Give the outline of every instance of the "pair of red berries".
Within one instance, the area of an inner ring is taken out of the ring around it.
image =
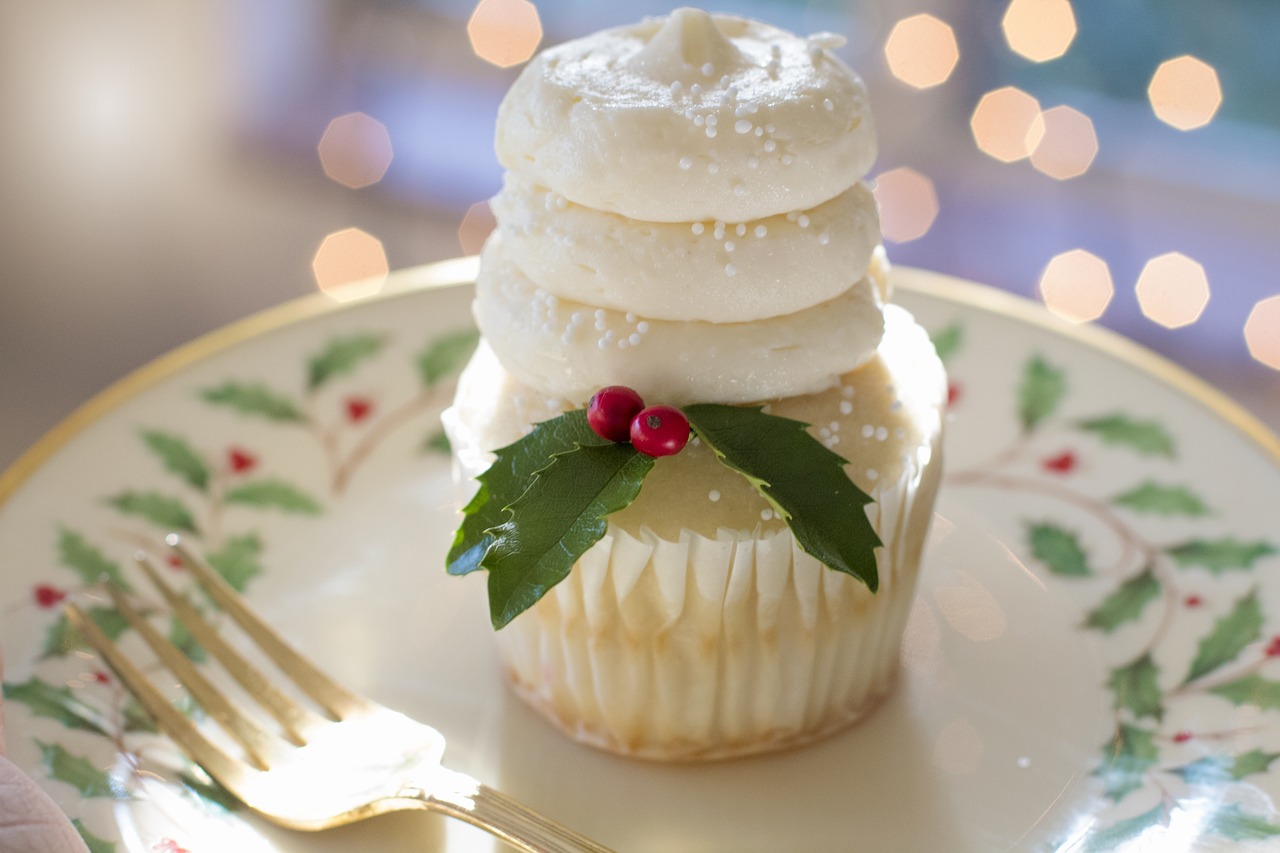
[[[620,443],[630,441],[637,451],[653,457],[669,456],[679,452],[687,443],[690,433],[688,418],[678,409],[671,406],[646,406],[637,391],[625,386],[606,386],[592,396],[587,408],[587,422],[596,434],[610,441]]]

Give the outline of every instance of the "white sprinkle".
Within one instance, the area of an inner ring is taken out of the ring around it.
[[[825,98],[823,104],[824,108],[828,111],[834,111],[835,107],[834,102],[829,98]]]
[[[748,105],[740,105],[735,108],[734,115],[740,118],[750,113]],[[747,132],[745,131],[739,131],[742,132]]]
[[[712,489],[708,494],[708,499],[712,502],[718,502],[721,497],[721,493],[717,490]]]
[[[597,345],[599,349],[603,350],[607,348],[608,343],[602,338],[597,341]]]
[[[776,127],[771,123],[765,124],[765,129],[767,133],[772,134],[776,132]]]
[[[787,153],[782,156],[781,161],[784,166],[791,165],[794,161],[794,155]]]
[[[764,128],[757,126],[754,131],[754,135],[757,137],[762,137],[764,134]]]
[[[690,439],[690,445],[696,447],[701,446],[701,441],[696,435]]]
[[[764,238],[767,234],[767,228],[764,224],[760,224],[755,227],[754,232],[754,236],[757,238]]]
[[[616,336],[614,330],[607,330],[602,338],[607,342],[612,342]]]
[[[725,271],[726,275],[731,277],[735,276],[737,271],[735,266],[731,263],[725,264]]]
[[[702,127],[705,123],[705,118],[699,114],[694,116],[693,121],[694,126]]]
[[[855,394],[855,390],[853,386],[849,385],[844,385],[841,390],[844,397],[848,398],[852,398]]]
[[[715,138],[717,135],[717,129],[713,126],[708,126],[705,131],[706,136],[709,138]]]
[[[1021,769],[1026,769],[1030,767],[1032,763],[1030,757],[1023,756],[1018,758],[1016,764]]]
[[[797,224],[802,228],[808,228],[810,224],[810,218],[805,214],[800,214],[797,218]]]
[[[861,430],[861,434],[863,438],[872,438],[875,434],[875,427],[870,424],[864,424]]]
[[[714,224],[714,231],[713,235],[716,240],[723,240],[725,233],[725,223],[717,220]]]
[[[679,164],[679,168],[683,170],[688,170],[692,167],[693,163],[692,157],[685,156],[680,159]]]
[[[736,244],[732,241],[726,241],[724,244],[724,248],[726,252],[732,252],[736,249]]]
[[[718,163],[714,162],[710,162],[707,167],[709,174],[714,174],[718,173],[720,167]]]
[[[877,441],[883,441],[887,440],[889,433],[886,427],[880,426],[882,427],[876,428],[875,437]]]
[[[730,85],[726,87],[725,96],[726,100],[732,100],[736,98],[738,94],[738,88],[734,85]],[[722,79],[722,85],[729,81],[727,76]]]
[[[568,202],[566,198],[562,196],[558,196],[555,203],[558,210],[563,210],[567,208]]]
[[[701,84],[695,83],[690,86],[690,91],[692,95],[697,96],[701,94],[702,89]]]
[[[830,240],[829,233],[824,231],[818,235],[818,243],[821,245],[828,245]]]
[[[714,113],[706,116],[706,121],[707,125],[712,126],[718,126],[718,116]]]
[[[840,423],[837,421],[833,421],[829,424],[829,428],[832,433],[840,431]]]
[[[566,344],[570,344],[572,341],[572,330],[567,330],[562,334],[561,339],[562,343]]]
[[[628,324],[634,325],[637,320],[637,315],[633,312],[628,311],[625,315],[625,319]]]
[[[670,88],[673,93],[679,92],[682,88],[682,83],[678,80],[674,80],[671,84]]]
[[[700,222],[694,222],[691,227],[693,235],[700,235],[704,232],[705,228],[704,224]]]
[[[605,321],[601,319],[597,319],[594,324],[594,328],[598,331],[603,331],[606,329],[606,325]]]
[[[747,164],[749,168],[754,169],[758,169],[760,162],[758,158],[754,156],[748,158]]]
[[[831,436],[831,432],[828,428],[824,427],[819,429],[819,437],[824,440],[828,440]]]
[[[853,407],[851,402],[847,400],[844,400],[839,403],[839,410],[842,415],[848,415],[852,413]]]
[[[686,118],[693,119],[697,115],[697,111],[695,107],[691,105],[684,109],[684,114]]]
[[[767,153],[772,153],[777,148],[776,142],[772,139],[767,139],[763,144],[763,150]]]
[[[753,125],[749,120],[742,118],[735,122],[734,128],[737,133],[744,134],[751,132]]]
[[[701,68],[701,70],[704,76],[710,77],[714,76],[715,70],[715,66],[709,62],[704,64]]]
[[[869,480],[873,481],[877,480],[879,476],[878,472],[874,469],[868,469],[866,472],[866,476]]]
[[[900,440],[905,439],[906,435],[906,431],[903,427],[899,427],[894,430],[894,435],[895,439]]]
[[[759,110],[759,103],[751,103],[748,108],[748,113],[752,115],[757,114]]]
[[[636,329],[639,334],[643,335],[649,332],[650,327],[648,321],[641,321],[636,324]]]
[[[747,226],[743,223],[739,223],[735,229],[736,234],[740,237],[745,236],[747,231]]]
[[[642,336],[637,333],[632,333],[627,339],[632,346],[638,346],[642,341]]]
[[[791,222],[795,222],[797,215],[797,211],[789,211],[786,215],[787,220]]]
[[[746,196],[746,190],[745,185],[738,183],[733,186],[733,195],[740,198]]]
[[[840,440],[839,436],[834,435],[825,442],[825,446],[829,449],[833,448],[839,444]]]
[[[719,83],[720,87],[728,87],[730,79],[728,75],[725,75],[720,78]],[[726,92],[726,95],[730,94]]]
[[[549,308],[553,309],[558,306],[558,298],[553,294],[548,294],[546,297],[546,302]]]
[[[618,341],[618,349],[625,349],[630,346],[629,339],[627,338],[623,338]]]
[[[597,309],[594,313],[594,318],[597,320],[604,320],[606,316],[606,313],[604,309]]]
[[[584,320],[584,316],[582,311],[575,311],[571,316],[570,321],[571,325],[576,325],[580,324]]]

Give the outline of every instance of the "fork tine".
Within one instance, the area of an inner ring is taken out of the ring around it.
[[[304,733],[326,722],[323,718],[293,700],[274,686],[262,672],[231,647],[186,597],[177,593],[169,583],[162,578],[148,555],[141,553],[137,555],[137,562],[150,581],[161,593],[179,620],[202,647],[221,663],[225,670],[252,696],[263,705],[280,724],[288,738],[297,745],[305,744]]]
[[[281,744],[268,732],[233,706],[192,663],[185,654],[158,632],[125,598],[117,588],[108,584],[107,589],[116,607],[193,697],[245,750],[251,762],[260,769],[267,769],[271,759],[281,757]]]
[[[338,719],[369,708],[368,701],[348,690],[327,676],[276,633],[249,606],[240,594],[219,574],[183,544],[179,536],[171,535],[165,540],[178,554],[203,588],[221,609],[233,618],[248,635],[257,643],[266,655],[308,695]]]
[[[64,609],[72,626],[80,633],[165,733],[171,738],[196,762],[226,787],[234,792],[246,769],[242,763],[206,738],[189,718],[175,708],[153,685],[145,674],[122,653],[117,645],[75,604],[67,604]]]

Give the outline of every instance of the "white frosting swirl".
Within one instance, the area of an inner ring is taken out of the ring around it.
[[[853,186],[869,170],[875,155],[874,133],[863,81],[829,50],[827,38],[805,39],[756,21],[681,8],[665,19],[650,19],[558,45],[543,52],[526,67],[501,104],[495,146],[501,163],[579,204],[641,220],[667,222],[718,220],[735,223],[817,206]]]

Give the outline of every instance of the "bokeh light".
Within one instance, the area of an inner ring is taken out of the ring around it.
[[[1162,121],[1180,130],[1189,130],[1204,126],[1212,120],[1222,103],[1222,92],[1215,68],[1188,54],[1163,62],[1155,71],[1148,89],[1148,97],[1155,115]]]
[[[534,54],[543,36],[542,26],[536,7],[528,0],[480,0],[468,21],[467,32],[473,50],[478,57],[498,67],[506,68],[525,62]]]
[[[941,84],[949,78],[959,59],[959,51],[953,29],[945,22],[931,15],[922,13],[900,20],[893,28],[885,44],[884,51],[891,73],[904,83],[919,89],[927,89]]]
[[[1033,96],[1015,87],[1009,86],[985,94],[980,100],[971,117],[970,126],[978,148],[995,159],[1009,163],[1027,158],[1039,142],[1044,130],[1040,104]]]
[[[874,194],[879,207],[882,235],[889,241],[901,243],[917,239],[927,233],[939,213],[939,205],[933,183],[928,177],[909,167],[900,167],[881,174],[874,179]]]
[[[1204,269],[1198,262],[1178,252],[1171,252],[1148,260],[1140,274],[1136,287],[1136,294],[1143,314],[1153,321],[1168,328],[1178,328],[1193,323],[1200,317],[1210,297],[1210,288]]]
[[[479,202],[471,206],[463,217],[458,230],[459,244],[464,255],[471,255],[479,253],[486,239],[496,226],[496,220],[487,202]]]
[[[1047,307],[1058,316],[1077,323],[1095,320],[1104,313],[1115,293],[1110,271],[1105,261],[1084,249],[1075,249],[1052,257],[1042,273],[1039,284],[1040,293]]]
[[[1244,335],[1250,354],[1259,362],[1273,369],[1280,371],[1280,294],[1262,300],[1254,306],[1244,326]]]
[[[1093,123],[1088,116],[1068,106],[1058,106],[1041,113],[1042,134],[1030,154],[1030,161],[1036,169],[1049,176],[1061,180],[1077,177],[1087,171],[1098,151],[1098,143]]]
[[[346,301],[372,295],[382,288],[389,272],[389,265],[382,243],[375,237],[357,228],[348,228],[325,236],[312,261],[312,270],[318,289],[337,301]]]
[[[1068,50],[1077,33],[1076,19],[1069,0],[1012,0],[1007,8],[1001,24],[1008,45],[1015,53],[1035,62],[1043,62],[1060,57]]]
[[[317,149],[325,175],[337,182],[354,190],[379,182],[388,169],[393,157],[390,135],[383,124],[364,113],[354,112],[333,119],[324,131]]]

